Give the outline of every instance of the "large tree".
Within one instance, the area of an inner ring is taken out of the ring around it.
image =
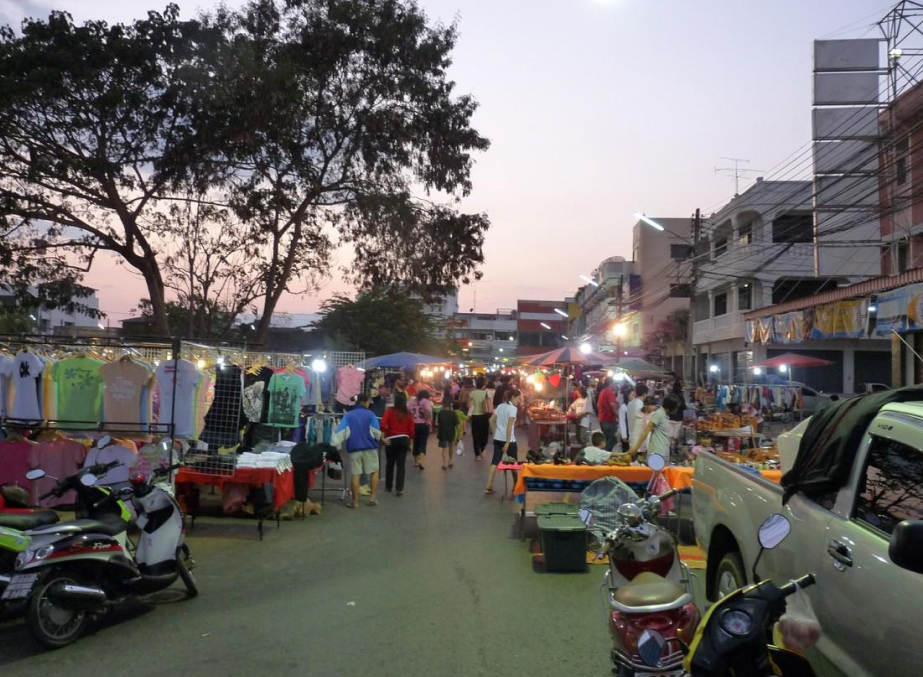
[[[332,238],[355,252],[343,274],[363,288],[394,282],[426,294],[443,291],[476,275],[488,222],[486,215],[458,213],[454,203],[471,190],[472,153],[488,148],[488,141],[470,126],[476,104],[470,96],[457,96],[447,73],[456,39],[456,27],[431,24],[414,0],[257,0],[238,12],[222,9],[201,20],[224,36],[208,69],[212,76],[187,92],[195,103],[196,144],[189,154],[208,159],[211,171],[223,172],[230,203],[238,219],[250,226],[251,241],[267,255],[258,261],[265,289],[257,341],[264,339],[280,296],[322,263],[316,253],[328,249]]]
[[[128,25],[109,25],[102,20],[76,25],[68,14],[54,11],[46,21],[26,19],[18,36],[10,27],[0,27],[0,218],[12,234],[0,243],[0,265],[8,276],[20,277],[25,257],[36,251],[65,263],[33,270],[33,277],[56,281],[56,270],[66,271],[64,282],[75,282],[74,270],[89,267],[98,251],[110,252],[145,279],[158,331],[168,332],[164,282],[159,260],[161,210],[171,199],[165,191],[179,170],[186,170],[181,159],[167,160],[189,130],[179,94],[183,91],[197,52],[208,47],[206,33],[197,22],[179,21],[177,7],[171,4],[163,13],[150,12],[146,18]]]
[[[324,346],[341,350],[364,352],[372,356],[404,351],[443,354],[447,346],[445,328],[426,313],[422,301],[400,289],[385,287],[378,287],[371,290],[358,293],[354,299],[339,293],[323,303],[321,309],[322,318],[314,326],[315,335]]]

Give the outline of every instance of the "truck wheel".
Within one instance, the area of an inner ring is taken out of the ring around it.
[[[715,588],[717,595],[716,599],[720,599],[740,588],[744,587],[747,583],[747,579],[743,563],[740,555],[736,550],[725,554],[719,563],[716,574],[715,584]]]
[[[61,606],[50,599],[48,594],[51,587],[66,585],[83,585],[82,581],[72,574],[64,572],[54,572],[39,583],[39,588],[34,591],[27,608],[27,622],[30,633],[37,642],[50,649],[58,649],[73,643],[84,633],[88,620],[87,612]]]

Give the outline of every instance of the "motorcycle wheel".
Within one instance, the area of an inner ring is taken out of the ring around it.
[[[49,599],[48,593],[52,586],[65,584],[78,585],[84,584],[78,577],[68,572],[54,572],[42,581],[39,588],[32,596],[28,604],[27,621],[30,633],[37,642],[50,649],[58,649],[73,643],[82,635],[89,621],[87,611],[64,608]]]
[[[198,587],[192,570],[194,563],[191,557],[187,546],[183,545],[177,552],[177,564],[179,575],[183,582],[187,590],[187,598],[195,598],[198,594]]]

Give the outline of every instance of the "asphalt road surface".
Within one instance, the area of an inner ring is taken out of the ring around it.
[[[199,598],[186,601],[181,583],[143,603],[98,619],[88,634],[72,646],[52,653],[36,648],[21,621],[0,623],[0,674],[4,677],[83,677],[124,674],[134,677],[174,675],[213,677],[425,677],[524,675],[537,677],[609,675],[609,641],[597,588],[605,569],[592,566],[589,574],[547,574],[535,569],[525,543],[519,541],[514,503],[499,501],[503,483],[498,477],[496,495],[483,494],[489,460],[475,462],[470,449],[450,471],[442,471],[432,437],[427,468],[421,473],[408,462],[406,494],[399,498],[382,492],[379,506],[348,510],[329,493],[324,514],[270,528],[263,543],[258,541],[254,521],[219,518],[201,518],[189,536],[200,589]]]

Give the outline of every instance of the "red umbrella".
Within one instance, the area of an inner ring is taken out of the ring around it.
[[[792,353],[786,353],[751,365],[750,368],[761,367],[771,368],[784,366],[791,367],[816,367],[836,364],[828,360]]]
[[[610,356],[594,353],[585,354],[575,348],[563,347],[542,354],[526,357],[522,361],[525,365],[545,367],[556,365],[576,365],[599,364],[608,364],[618,358],[614,355]]]

